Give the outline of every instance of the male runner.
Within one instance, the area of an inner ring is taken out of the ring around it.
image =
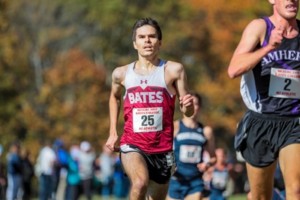
[[[247,170],[252,198],[256,200],[267,199],[271,199],[274,179],[269,177],[273,177],[278,160],[282,170],[286,188],[286,196],[288,200],[300,199],[300,117],[300,47],[299,22],[296,18],[298,12],[299,4],[299,0],[268,0],[273,7],[273,12],[271,16],[253,20],[244,30],[241,40],[234,53],[228,68],[228,73],[231,78],[242,76],[241,83],[241,94],[248,110],[239,125],[235,143],[236,150],[240,151],[247,163]]]
[[[106,144],[109,149],[114,150],[118,147],[118,142],[117,123],[122,99],[124,100],[123,104],[124,114],[124,130],[120,141],[121,161],[124,169],[131,182],[130,197],[131,200],[142,200],[146,199],[161,200],[165,198],[167,192],[168,184],[174,162],[172,150],[173,138],[173,118],[176,96],[178,96],[181,111],[189,116],[193,114],[193,98],[188,92],[186,78],[186,74],[183,65],[177,62],[164,60],[159,57],[159,51],[162,40],[162,34],[159,24],[154,20],[150,18],[145,18],[137,21],[134,26],[132,35],[133,45],[138,54],[138,60],[126,65],[116,68],[112,74],[112,85],[109,103],[110,113],[110,134]],[[123,88],[126,94],[122,97]]]
[[[215,141],[212,128],[209,126],[203,126],[203,124],[199,122],[199,116],[201,109],[202,100],[200,94],[194,94],[194,113],[191,117],[183,116],[183,119],[174,121],[174,150],[176,166],[175,172],[171,178],[168,194],[168,200],[192,200],[196,199],[199,200],[203,198],[206,190],[204,181],[202,177],[205,171],[216,162],[215,151]],[[209,156],[209,161],[204,161],[204,151],[207,151]]]

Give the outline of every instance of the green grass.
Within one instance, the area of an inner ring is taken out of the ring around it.
[[[240,195],[235,195],[228,198],[228,200],[246,200],[247,199],[245,194],[238,194]]]

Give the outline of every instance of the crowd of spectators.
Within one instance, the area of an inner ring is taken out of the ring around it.
[[[63,140],[58,139],[53,142],[47,141],[43,143],[36,158],[32,158],[28,149],[23,148],[19,142],[15,142],[10,145],[5,157],[1,155],[0,170],[0,199],[14,200],[17,199],[27,200],[31,199],[48,200],[78,200],[81,196],[89,200],[96,196],[101,196],[102,200],[109,199],[127,199],[130,185],[129,180],[123,172],[118,154],[112,152],[103,146],[101,150],[97,152],[89,141],[83,141],[66,146]],[[249,189],[247,186],[247,180],[244,163],[238,160],[234,160],[231,164],[232,168],[231,173],[232,183],[229,188],[233,194],[240,193],[247,193]],[[0,144],[0,156],[4,150]],[[230,156],[228,160],[230,163]]]
[[[42,145],[35,159],[30,157],[30,151],[22,147],[22,143],[16,142],[11,144],[5,158],[1,156],[0,169],[0,199],[15,200],[39,199],[40,200],[76,200],[81,197],[90,200],[95,196],[102,196],[102,199],[113,197],[116,199],[124,199],[127,197],[130,185],[128,179],[123,173],[118,155],[109,151],[104,147],[100,152],[96,152],[91,143],[87,141],[83,141],[66,146],[63,140],[58,139],[53,142],[45,141]],[[2,147],[0,144],[0,155],[2,155]]]

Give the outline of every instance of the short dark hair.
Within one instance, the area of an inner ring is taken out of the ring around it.
[[[145,25],[149,25],[155,28],[157,33],[158,38],[161,42],[162,38],[162,34],[161,29],[157,21],[151,18],[144,18],[137,20],[133,27],[132,32],[132,40],[135,41],[136,39],[136,30],[141,27]]]
[[[198,99],[198,103],[201,108],[203,102],[202,101],[202,97],[199,93],[192,91],[191,94],[192,95]]]

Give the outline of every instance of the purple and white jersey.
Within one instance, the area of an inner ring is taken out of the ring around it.
[[[259,113],[272,114],[283,116],[300,116],[300,36],[299,34],[294,38],[289,39],[285,37],[279,47],[267,54],[253,69],[242,76],[240,90],[243,100],[248,109]],[[264,18],[267,26],[265,38],[262,46],[266,46],[268,44],[271,32],[274,26],[268,17]],[[298,25],[299,28],[299,21],[297,21]]]

